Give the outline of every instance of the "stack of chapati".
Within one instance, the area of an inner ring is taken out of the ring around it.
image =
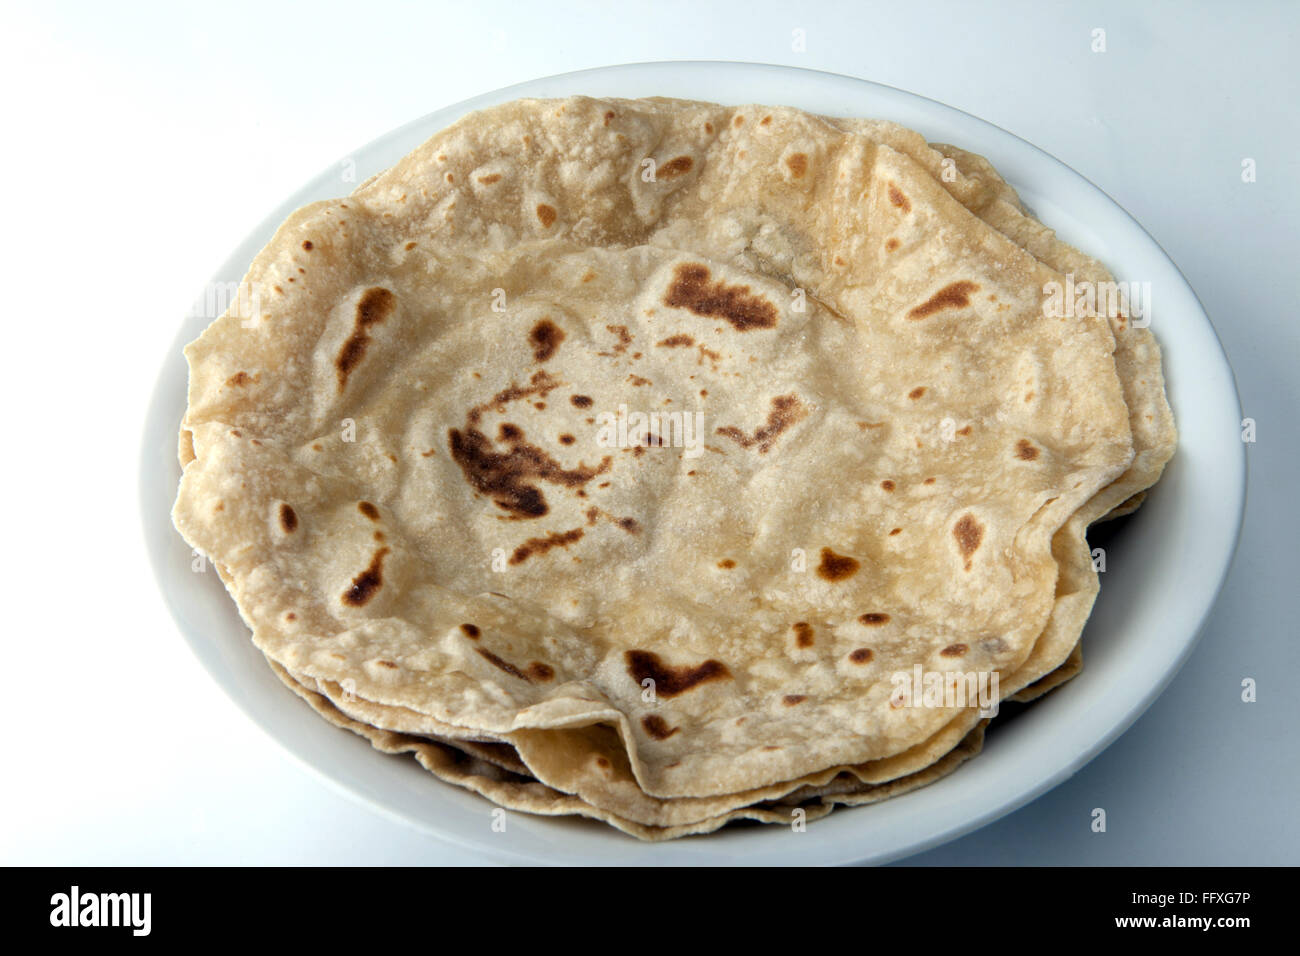
[[[188,541],[210,557],[276,674],[327,719],[511,810],[596,817],[645,840],[707,832],[738,818],[785,824],[900,794],[946,774],[980,749],[986,718],[977,706],[901,700],[898,674],[997,675],[1001,696],[1029,700],[1080,670],[1079,637],[1099,587],[1084,533],[1094,520],[1135,508],[1172,453],[1176,442],[1155,339],[1119,309],[1064,316],[1046,305],[1053,284],[1112,281],[1106,270],[1033,219],[987,161],[887,122],[819,117],[790,109],[677,100],[519,100],[465,117],[346,198],[299,209],[252,264],[237,304],[186,349],[191,371],[175,524]]]

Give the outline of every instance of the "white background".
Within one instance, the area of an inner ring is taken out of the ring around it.
[[[697,58],[787,63],[859,76],[926,95],[980,116],[1037,144],[1090,178],[1138,218],[1177,262],[1205,304],[1234,365],[1245,414],[1256,419],[1246,523],[1235,567],[1195,654],[1158,702],[1125,736],[1063,786],[996,824],[911,860],[917,863],[1300,863],[1296,589],[1300,532],[1296,506],[1300,248],[1300,72],[1291,58],[1300,37],[1300,6],[1285,4],[822,3],[382,3],[217,3],[184,11],[179,4],[4,4],[3,110],[3,407],[3,735],[0,756],[0,863],[473,863],[471,856],[381,817],[331,790],[256,730],[199,667],[162,606],[145,559],[135,498],[141,422],[155,374],[180,318],[227,252],[287,194],[342,155],[415,116],[503,85],[572,69],[643,60]],[[1242,677],[1259,681],[1259,703],[1239,701]],[[1089,832],[1091,808],[1107,808],[1108,833]],[[1257,161],[1258,182],[1241,182],[1244,157]],[[1089,50],[1096,27],[1106,29],[1106,53]],[[806,31],[807,52],[792,51],[794,29]]]

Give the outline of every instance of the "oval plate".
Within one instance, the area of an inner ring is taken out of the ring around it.
[[[783,104],[818,113],[886,118],[917,130],[933,142],[949,142],[987,157],[1034,211],[1066,241],[1102,260],[1118,278],[1152,283],[1152,328],[1163,348],[1168,394],[1180,432],[1180,445],[1162,480],[1141,509],[1107,538],[1108,572],[1085,632],[1087,656],[1083,673],[1015,719],[991,726],[983,755],[929,787],[877,805],[839,810],[798,834],[785,827],[728,828],[707,836],[648,846],[592,821],[511,814],[507,833],[492,832],[489,802],[436,779],[410,759],[382,755],[360,738],[330,726],[293,696],[272,675],[216,575],[191,571],[192,552],[170,524],[170,510],[178,484],[177,431],[186,406],[187,371],[181,349],[217,317],[199,310],[184,322],[164,362],[148,414],[142,454],[140,494],[147,545],[162,592],[181,631],[206,668],[237,704],[274,739],[329,781],[381,812],[490,859],[517,862],[616,864],[837,864],[890,861],[953,839],[1016,809],[1070,777],[1122,733],[1145,711],[1187,658],[1226,575],[1242,523],[1246,454],[1239,436],[1241,413],[1231,370],[1209,320],[1186,280],[1154,240],[1106,194],[1061,162],[997,126],[917,95],[849,77],[787,67],[723,62],[664,62],[600,68],[531,81],[459,103],[403,126],[351,154],[356,176],[345,183],[336,164],[271,212],[223,264],[208,289],[232,288],[285,217],[307,202],[344,195],[468,112],[520,97],[603,96],[666,96],[739,104]]]

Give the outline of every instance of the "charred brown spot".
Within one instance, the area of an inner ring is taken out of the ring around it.
[[[793,178],[801,178],[806,174],[808,167],[808,158],[806,154],[802,153],[795,153],[786,158],[785,162]]]
[[[555,221],[557,217],[557,212],[552,206],[543,203],[537,205],[536,210],[537,217],[544,228],[549,228]]]
[[[807,700],[807,695],[797,694],[792,694],[783,696],[783,704],[786,706],[795,706]]]
[[[479,182],[486,185],[490,185],[498,182],[502,178],[501,174],[495,173],[491,173],[478,178]]]
[[[872,650],[864,647],[856,649],[849,654],[849,660],[856,664],[864,664],[868,663],[872,660],[874,655]]]
[[[596,764],[603,769],[608,769],[611,765],[610,761],[606,758],[602,756],[598,756],[595,761]]]
[[[622,530],[634,534],[640,532],[640,525],[634,518],[628,517],[615,518],[615,522]]]
[[[239,371],[234,375],[227,379],[225,383],[227,387],[243,387],[253,382],[254,378],[244,371]]]
[[[890,183],[888,187],[888,197],[892,205],[899,208],[904,212],[910,212],[911,208],[910,200],[894,183]]]
[[[524,439],[524,431],[519,427],[511,423],[500,423],[498,431],[499,440],[506,442],[518,441]]]
[[[279,510],[279,518],[281,526],[285,532],[290,533],[294,532],[298,526],[298,520],[295,510],[287,503],[281,503]]]
[[[627,381],[634,386],[644,386],[652,384],[651,380],[645,378],[634,374],[629,374]]]
[[[795,633],[795,642],[797,647],[802,648],[812,647],[815,642],[815,631],[813,627],[806,622],[798,622],[793,625],[793,629]]]
[[[1039,450],[1033,443],[1023,438],[1017,441],[1016,450],[1017,457],[1023,460],[1030,461],[1037,459],[1039,456]]]
[[[591,407],[593,403],[593,399],[588,396],[582,395],[572,395],[570,398],[571,404],[579,408],[586,408]]]
[[[717,564],[718,567],[724,569],[732,569],[736,566],[736,562],[731,558],[720,560]]]
[[[972,426],[968,425],[962,428],[957,430],[956,434],[966,436],[970,435],[972,431]]]
[[[481,632],[479,627],[471,623],[464,623],[460,625],[460,630],[469,638],[477,640],[480,636]]]
[[[821,551],[821,559],[817,571],[818,575],[827,581],[840,581],[852,576],[860,569],[860,563],[855,559],[845,555],[839,555],[828,547],[823,547]]]
[[[565,336],[564,331],[549,319],[542,319],[534,326],[529,334],[529,341],[534,351],[534,359],[538,362],[545,362],[554,356]]]
[[[415,241],[409,241],[405,244],[404,248],[406,251],[410,251],[416,248],[417,244]]]
[[[887,492],[895,491],[896,483],[889,479],[881,480],[880,487]]]
[[[964,656],[968,650],[968,645],[964,643],[956,643],[946,647],[939,652],[941,656],[952,658]]]
[[[526,682],[531,682],[531,678],[526,674],[514,665],[485,648],[480,647],[476,647],[475,650],[478,654],[503,671],[511,676],[515,677]]]
[[[605,112],[603,118],[605,127],[608,126],[609,122],[614,119],[616,115],[614,111],[610,110]]]
[[[902,528],[897,527],[892,529],[889,533],[890,536],[896,536],[902,532]]]
[[[965,570],[970,570],[972,566],[972,556],[980,546],[984,533],[984,528],[973,515],[968,513],[962,516],[953,527],[953,534],[957,541],[962,555],[965,560]]]
[[[772,118],[769,114],[760,121],[760,125],[765,126],[771,125]]]
[[[375,505],[367,501],[360,501],[357,506],[359,512],[372,521],[378,521],[381,515]]]
[[[922,397],[925,393],[926,389],[923,386],[919,386],[910,391],[908,395],[909,399],[916,400]]]
[[[710,269],[702,264],[681,264],[676,267],[673,281],[668,290],[664,300],[665,305],[676,308],[685,308],[698,315],[725,319],[738,331],[776,327],[778,314],[776,307],[764,297],[751,293],[749,286],[730,286],[721,281],[712,282]]]
[[[368,567],[354,578],[350,586],[341,597],[343,603],[356,607],[365,606],[381,587],[383,582],[382,571],[384,558],[390,551],[386,547],[378,550],[374,555]]]
[[[751,437],[736,427],[717,428],[717,433],[731,439],[747,449],[756,446],[760,454],[768,452],[782,433],[805,417],[808,413],[795,394],[773,397],[766,424],[755,431]]]
[[[286,620],[293,621],[297,620],[297,615],[293,612],[287,612],[285,616]]]
[[[558,440],[565,445],[572,445],[577,439],[571,434],[566,433],[560,435]]]
[[[561,533],[551,532],[544,537],[538,537],[530,538],[516,548],[509,559],[509,564],[516,565],[535,555],[544,554],[557,547],[566,547],[582,539],[584,532],[582,528],[575,528]]]
[[[607,455],[598,466],[590,467],[580,463],[575,469],[566,469],[542,449],[524,442],[521,431],[516,437],[502,436],[509,446],[505,452],[496,451],[488,437],[475,427],[483,412],[491,408],[504,409],[505,403],[540,393],[544,395],[559,384],[544,372],[537,372],[530,387],[513,386],[499,393],[489,402],[470,410],[465,430],[453,429],[449,431],[449,447],[453,458],[460,466],[469,484],[476,490],[491,497],[497,505],[519,518],[534,518],[547,514],[549,509],[543,492],[534,484],[540,480],[576,490],[611,467],[612,459]],[[570,400],[581,407],[580,396],[573,396]]]
[[[980,288],[976,283],[964,280],[945,285],[928,300],[908,312],[908,319],[921,319],[947,309],[964,308],[970,306],[970,295]]]
[[[313,243],[309,240],[304,240],[301,244],[302,249],[310,252],[314,248]]]
[[[528,671],[529,676],[534,680],[544,682],[554,679],[554,671],[552,667],[544,663],[534,661],[529,664]]]
[[[399,669],[399,665],[395,662],[383,659],[379,659],[374,662],[379,666],[389,669]]]
[[[665,664],[658,655],[647,651],[631,650],[626,652],[625,657],[631,676],[639,686],[646,679],[654,681],[655,694],[665,697],[672,697],[688,691],[700,684],[721,679],[729,679],[731,675],[725,664],[712,658],[694,667],[673,667]]]
[[[881,626],[889,622],[892,619],[888,613],[874,612],[861,614],[858,619],[861,624],[868,626]]]
[[[893,252],[900,246],[900,241],[896,238],[892,237],[886,241],[885,245],[886,251]]]
[[[345,343],[335,360],[340,392],[345,388],[349,376],[365,355],[371,340],[369,331],[371,327],[384,321],[394,311],[396,299],[392,292],[385,288],[377,287],[365,290],[359,301],[356,312],[354,330]]]
[[[744,124],[744,115],[736,115],[733,120],[733,125],[738,128]]]
[[[682,334],[676,334],[658,342],[656,346],[663,347],[690,347],[694,345],[695,341],[690,335]]]
[[[693,166],[693,159],[689,156],[684,155],[675,158],[657,167],[655,174],[656,178],[671,179],[689,172]]]
[[[679,731],[680,727],[672,727],[659,715],[650,714],[643,717],[641,723],[647,734],[657,740],[663,740],[668,738]]]

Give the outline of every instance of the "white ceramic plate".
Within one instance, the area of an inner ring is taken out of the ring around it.
[[[1066,240],[1106,262],[1119,279],[1152,283],[1152,329],[1163,347],[1169,397],[1181,435],[1177,454],[1144,506],[1110,537],[1100,597],[1085,632],[1086,666],[1082,675],[1013,719],[992,725],[983,754],[932,786],[877,805],[837,811],[798,834],[784,827],[743,827],[660,845],[643,845],[599,823],[511,814],[504,834],[492,831],[490,803],[433,778],[409,758],[381,755],[360,738],[325,723],[272,676],[215,574],[191,572],[191,551],[171,526],[169,513],[179,478],[176,434],[186,403],[186,367],[180,350],[211,321],[200,314],[185,320],[164,363],[148,416],[142,456],[141,501],[147,541],[160,586],[181,630],[200,659],[233,700],[289,752],[371,807],[497,861],[610,864],[784,864],[884,862],[926,849],[989,823],[1066,780],[1124,731],[1151,704],[1188,655],[1226,574],[1240,529],[1245,487],[1245,453],[1239,434],[1241,415],[1232,373],[1211,324],[1187,282],[1149,234],[1104,193],[1059,161],[993,125],[923,97],[849,77],[785,67],[721,62],[663,62],[588,70],[520,84],[431,113],[352,153],[356,179],[344,182],[335,164],[274,210],[231,255],[212,283],[237,282],[278,225],[295,209],[311,201],[343,195],[467,112],[519,97],[582,94],[633,97],[659,95],[734,103],[784,104],[819,113],[887,118],[988,157],[1042,219]]]

